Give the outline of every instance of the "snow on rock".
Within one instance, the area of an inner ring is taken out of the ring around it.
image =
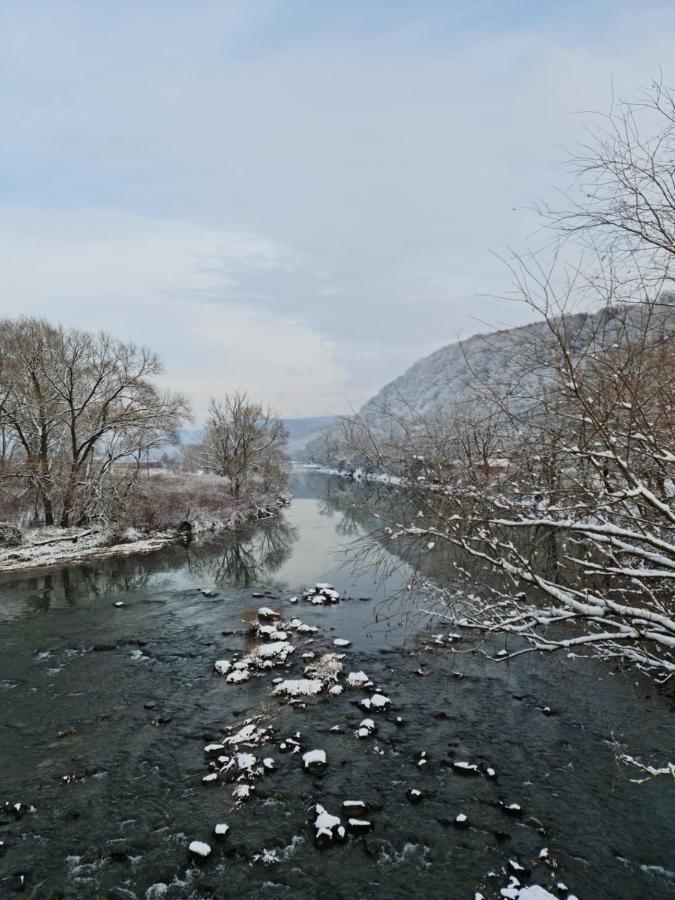
[[[204,746],[204,754],[208,757],[218,757],[221,752],[225,749],[224,745],[220,743],[212,743]]]
[[[556,896],[541,886],[540,885],[532,884],[519,889],[517,896],[518,900],[557,900]]]
[[[522,815],[522,808],[519,804],[515,803],[507,803],[500,800],[499,803],[499,807],[507,814],[512,816],[517,817]]]
[[[346,639],[336,638],[338,639],[334,639],[333,644],[338,647],[347,647],[351,645],[351,641]]]
[[[346,814],[355,815],[364,814],[367,810],[367,806],[365,802],[360,800],[347,800],[342,803],[343,810],[344,810]]]
[[[319,679],[323,684],[336,683],[343,670],[343,663],[344,655],[332,652],[323,654],[314,662],[305,668],[304,672],[305,676],[315,679]]]
[[[258,646],[249,656],[256,663],[260,660],[265,661],[274,660],[274,662],[284,662],[288,656],[294,652],[294,646],[287,641],[280,640]]]
[[[261,619],[280,619],[281,615],[277,612],[273,610],[268,607],[262,607],[258,609],[257,615]]]
[[[222,675],[227,675],[231,668],[231,664],[229,660],[221,659],[223,660],[217,660],[214,664],[214,669],[217,674]]]
[[[410,803],[415,805],[420,803],[423,798],[423,793],[417,789],[412,788],[407,791],[406,796]]]
[[[215,783],[218,779],[218,775],[216,772],[212,772],[202,777],[202,783],[207,784]]]
[[[479,767],[475,764],[464,761],[455,761],[452,765],[454,770],[460,774],[469,775],[475,775],[479,774]]]
[[[334,696],[338,696],[343,693],[344,689],[342,685],[337,684],[330,687],[328,693]]]
[[[222,739],[222,743],[229,745],[249,745],[247,746],[259,745],[268,742],[272,736],[272,728],[268,725],[263,724],[264,718],[260,716],[255,719],[246,719],[242,725],[237,724],[229,727],[229,731],[234,732]]]
[[[356,833],[365,833],[371,831],[373,826],[370,821],[354,818],[348,818],[348,826],[350,830]]]
[[[283,681],[274,687],[272,694],[274,696],[284,695],[289,697],[310,696],[319,694],[323,688],[323,684],[321,680],[317,679],[292,679]]]
[[[122,601],[118,601],[114,603],[114,606],[118,608],[121,608],[126,606],[126,603]]]
[[[233,791],[232,797],[236,802],[237,804],[241,804],[250,799],[252,791],[256,789],[248,784],[243,783],[237,785]]]
[[[367,718],[360,723],[359,727],[355,733],[356,737],[360,739],[369,737],[377,731],[377,727],[373,719]]]
[[[230,672],[226,676],[226,682],[232,684],[236,684],[244,682],[251,678],[251,673],[249,669],[249,660],[245,659],[234,663]]]
[[[325,583],[316,583],[313,588],[309,588],[303,591],[303,598],[315,605],[324,605],[327,603],[337,603],[340,598],[339,592],[335,590],[331,584]]]
[[[314,822],[315,834],[315,841],[318,846],[323,847],[329,846],[339,839],[343,839],[345,835],[345,828],[341,825],[341,821],[339,817],[329,814],[322,805],[317,804],[315,808],[316,814],[316,818]]]
[[[254,648],[250,653],[232,665],[232,669],[226,677],[227,683],[239,683],[247,680],[251,677],[252,671],[269,669],[284,663],[289,655],[293,653],[295,648],[287,640],[277,640],[267,643],[263,643]]]
[[[252,858],[252,862],[259,862],[267,866],[274,865],[281,862],[281,858],[279,857],[277,849],[267,849],[263,848],[262,852],[255,854]]]
[[[303,760],[304,768],[309,771],[320,772],[325,770],[327,766],[327,761],[326,752],[321,749],[314,749],[303,754]]]
[[[516,877],[512,876],[508,885],[500,890],[500,896],[508,900],[518,900],[520,893],[520,883]]]
[[[288,637],[287,631],[277,629],[275,625],[265,625],[259,624],[256,629],[256,632],[261,639],[267,641],[286,641]]]
[[[229,831],[230,830],[228,825],[224,823],[217,823],[214,828],[214,834],[216,838],[221,839],[225,838]]]
[[[391,703],[389,698],[382,694],[376,693],[370,698],[366,698],[360,701],[360,705],[365,709],[369,711],[380,712],[384,711],[390,707]]]
[[[347,676],[347,685],[350,687],[359,687],[367,684],[371,681],[364,671],[358,671],[356,672],[350,672]]]
[[[267,757],[263,759],[263,764],[264,768],[268,771],[273,771],[276,769],[276,765],[275,760],[271,757]]]
[[[256,766],[257,760],[254,754],[246,753],[237,753],[235,758],[237,767],[241,770],[249,772]]]
[[[461,829],[465,829],[469,827],[469,822],[467,816],[464,814],[458,814],[455,819],[454,823],[456,827]]]
[[[192,856],[197,859],[205,859],[209,857],[212,851],[210,845],[201,841],[192,841],[189,845],[189,851]]]

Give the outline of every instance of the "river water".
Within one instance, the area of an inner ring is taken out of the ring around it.
[[[665,759],[673,745],[672,698],[641,680],[598,663],[528,654],[507,665],[492,664],[461,641],[458,654],[429,643],[430,634],[445,630],[419,611],[405,588],[406,566],[392,566],[387,575],[356,566],[350,551],[392,489],[355,485],[313,473],[295,474],[293,503],[281,522],[269,522],[256,531],[142,557],[5,577],[0,582],[0,802],[23,803],[35,811],[0,811],[0,895],[22,885],[30,897],[155,898],[247,897],[338,898],[497,898],[515,872],[521,883],[543,884],[556,896],[586,900],[672,897],[674,888],[672,780],[636,785],[615,761],[614,739],[633,752]],[[358,740],[353,732],[367,714],[357,704],[374,689],[346,688],[342,694],[311,697],[301,709],[271,696],[274,677],[302,678],[304,653],[334,651],[333,639],[346,639],[344,671],[363,671],[391,700],[391,709],[374,716],[378,733]],[[232,659],[253,645],[245,623],[262,603],[319,629],[306,638],[294,631],[288,665],[234,685],[212,671],[215,659]],[[230,782],[202,783],[209,770],[203,748],[254,715],[273,730],[268,744],[245,749],[260,758],[273,757],[277,767],[256,780],[250,801],[237,805]],[[364,800],[372,830],[321,850],[314,845],[315,804],[341,817],[344,800]],[[315,581],[331,581],[346,599],[326,607],[288,599]],[[325,749],[328,765],[323,776],[303,771],[301,753],[282,753],[279,744],[291,736],[306,750]],[[459,774],[451,765],[460,760],[495,769],[496,778]],[[191,862],[187,847],[192,840],[207,841],[214,850],[206,862]],[[230,826],[224,843],[215,841],[212,828],[221,821]],[[519,815],[508,815],[499,803],[520,805]],[[409,802],[410,789],[421,791],[421,803]],[[459,814],[467,816],[469,828],[455,827]],[[205,597],[199,587],[214,589],[216,597]]]

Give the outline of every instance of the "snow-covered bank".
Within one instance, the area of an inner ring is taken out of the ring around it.
[[[86,560],[149,554],[184,538],[217,533],[221,531],[233,531],[278,514],[279,510],[288,503],[290,497],[282,496],[272,500],[266,499],[264,503],[249,503],[224,510],[220,516],[210,516],[197,515],[192,519],[153,532],[142,532],[129,527],[122,537],[104,529],[81,527],[62,528],[54,526],[28,529],[23,532],[20,545],[0,547],[0,573],[10,573],[65,564],[76,564]]]
[[[334,475],[345,479],[357,481],[377,482],[395,485],[401,485],[407,483],[405,479],[401,477],[384,473],[367,472],[363,469],[359,468],[352,470],[337,469],[313,463],[306,463],[293,461],[293,467],[297,469],[314,471],[320,474]]]

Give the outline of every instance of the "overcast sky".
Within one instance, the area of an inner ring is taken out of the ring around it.
[[[518,305],[488,298],[508,288],[508,278],[493,253],[522,245],[535,226],[531,204],[565,182],[563,147],[582,137],[583,110],[607,110],[611,92],[630,97],[663,69],[665,83],[675,84],[675,1],[637,0],[244,0],[82,0],[0,0],[0,311],[3,315],[40,314],[68,325],[106,329],[160,351],[170,385],[188,392],[199,415],[209,397],[241,386],[289,416],[341,413],[357,405],[421,356],[460,336],[529,319]]]

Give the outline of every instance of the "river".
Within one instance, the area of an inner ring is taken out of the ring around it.
[[[352,550],[390,488],[351,484],[311,472],[294,475],[294,500],[282,519],[237,536],[171,548],[137,559],[103,561],[0,579],[0,801],[24,806],[0,809],[0,893],[21,887],[29,897],[154,898],[250,897],[335,898],[498,898],[513,877],[546,886],[555,896],[615,900],[672,897],[674,886],[672,780],[636,785],[615,761],[614,738],[633,752],[665,758],[673,746],[672,698],[640,678],[595,662],[526,655],[504,666],[487,661],[462,641],[456,654],[431,642],[429,634],[448,631],[421,613],[405,589],[408,570],[394,559],[386,575],[355,563]],[[377,731],[359,740],[354,732],[369,713],[358,706],[374,689],[347,688],[293,705],[271,695],[275,678],[301,678],[306,654],[335,651],[334,639],[345,639],[345,673],[362,671],[391,700],[391,709],[372,715]],[[254,645],[245,624],[263,604],[319,630],[305,637],[293,630],[288,664],[235,685],[213,671],[215,659],[232,659]],[[256,758],[273,758],[276,766],[255,779],[249,802],[235,803],[232,782],[202,782],[209,769],[203,749],[257,715],[271,730],[268,744],[247,748]],[[360,800],[372,829],[320,850],[313,841],[317,802],[347,823],[342,802]],[[288,600],[316,581],[330,581],[346,599],[326,607]],[[328,765],[321,775],[303,771],[302,753],[280,752],[288,737],[307,750],[324,749]],[[210,843],[212,854],[203,863],[190,860],[187,846],[194,840]],[[222,843],[212,836],[216,822],[230,826]],[[477,774],[461,774],[452,763],[475,763]]]

